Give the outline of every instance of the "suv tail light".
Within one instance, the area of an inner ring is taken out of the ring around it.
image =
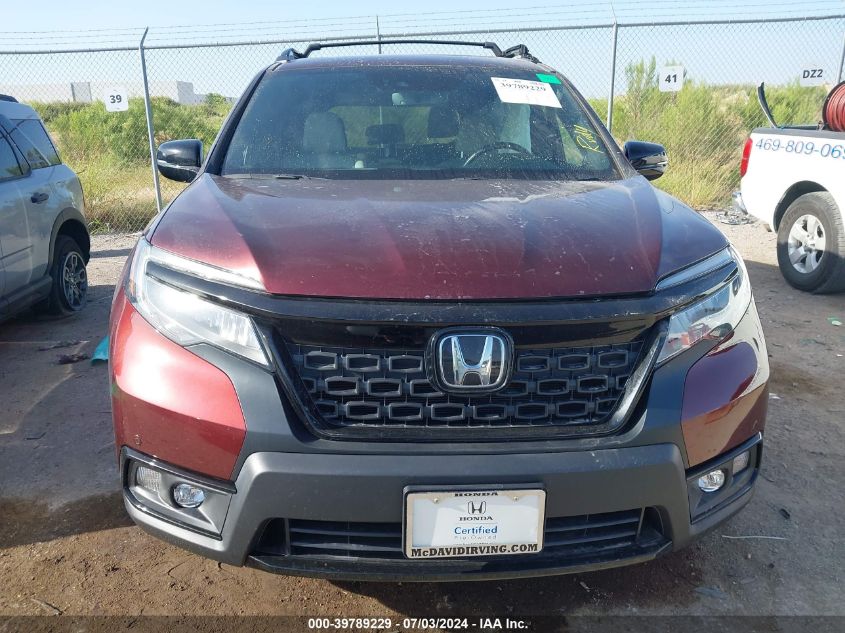
[[[744,177],[747,171],[752,147],[753,143],[750,137],[746,140],[743,151],[740,168],[740,176]]]

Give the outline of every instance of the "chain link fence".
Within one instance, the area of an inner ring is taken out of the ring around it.
[[[768,100],[779,123],[816,123],[821,120],[821,109],[828,90],[841,79],[845,19],[835,18],[824,20],[763,20],[756,22],[730,23],[665,24],[618,26],[613,131],[618,140],[637,138],[665,144],[671,167],[657,184],[696,208],[727,206],[730,194],[739,184],[738,168],[742,146],[752,128],[768,125],[757,102],[756,86],[765,81]],[[659,91],[660,68],[669,64],[682,66],[685,75],[682,89],[678,93]],[[823,85],[803,86],[799,84],[800,74],[807,68],[821,68],[828,76]]]
[[[416,29],[391,30],[391,23],[374,18],[356,19],[316,33],[304,29],[295,37],[255,41],[190,42],[175,45],[156,40],[154,31],[141,52],[141,32],[127,33],[125,45],[83,50],[38,51],[30,47],[0,52],[0,91],[32,104],[39,111],[65,162],[78,172],[85,191],[88,217],[94,232],[137,231],[157,212],[157,193],[152,171],[146,113],[147,102],[152,116],[154,145],[177,138],[197,138],[210,145],[234,102],[254,75],[289,47],[305,48],[308,42],[367,39],[373,44],[314,53],[338,55],[374,54],[380,39],[421,38],[497,42],[503,47],[524,42],[532,53],[570,78],[604,120],[612,117],[612,133],[620,141],[636,138],[665,144],[672,164],[657,184],[697,208],[725,206],[738,182],[739,153],[751,128],[766,124],[756,101],[755,86],[764,80],[775,116],[785,123],[815,123],[828,89],[842,77],[844,14],[812,17],[727,21],[706,20],[648,24],[613,22],[531,26],[524,23],[450,31],[442,21],[416,22]],[[489,51],[425,44],[383,45],[381,53],[440,53],[485,54]],[[120,89],[129,96],[127,111],[107,112],[104,97]],[[804,68],[823,68],[825,85],[801,86],[798,79]],[[162,179],[160,185],[161,202],[166,205],[184,186]],[[674,92],[660,91],[663,72],[668,67],[681,75]],[[145,96],[141,57],[145,60],[148,92]]]

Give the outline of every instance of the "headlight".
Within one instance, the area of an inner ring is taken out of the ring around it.
[[[721,340],[735,329],[745,314],[751,301],[752,293],[746,269],[741,257],[731,248],[730,253],[737,266],[737,274],[727,283],[702,300],[673,315],[670,319],[667,336],[657,362],[661,363],[688,349],[701,340]]]
[[[147,263],[155,261],[167,267],[215,280],[233,282],[252,287],[261,286],[257,281],[241,277],[235,273],[202,264],[156,248],[143,238],[138,243],[132,263],[126,291],[127,297],[140,314],[163,335],[182,346],[204,343],[210,344],[265,366],[269,363],[251,319],[244,314],[205,300],[192,293],[177,289],[147,275]]]

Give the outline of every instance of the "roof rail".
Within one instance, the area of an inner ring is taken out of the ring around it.
[[[527,59],[539,64],[537,59],[529,54],[528,49],[523,43],[509,48],[504,51],[494,42],[478,42],[417,39],[382,39],[380,40],[367,40],[309,44],[303,52],[290,48],[284,50],[276,61],[287,62],[309,57],[311,53],[326,48],[343,47],[365,45],[410,44],[426,44],[479,47],[491,50],[496,57],[514,58],[518,57]]]
[[[0,101],[18,103],[18,100],[14,97],[10,95],[0,94]]]

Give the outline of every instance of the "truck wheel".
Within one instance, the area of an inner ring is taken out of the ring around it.
[[[778,228],[777,254],[780,270],[788,283],[799,290],[817,293],[831,293],[845,291],[845,229],[842,216],[832,196],[826,192],[814,192],[799,196],[788,208]]]
[[[76,241],[65,235],[59,235],[56,240],[54,252],[54,259],[50,272],[52,283],[50,294],[45,301],[41,303],[39,307],[42,311],[53,315],[66,316],[82,310],[86,305],[88,285],[87,273],[84,256]]]

